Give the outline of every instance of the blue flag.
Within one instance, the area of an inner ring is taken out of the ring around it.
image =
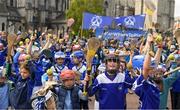
[[[83,29],[90,29],[103,28],[105,26],[110,26],[112,24],[113,18],[108,16],[101,16],[94,14],[88,13],[84,13],[83,22]]]
[[[102,36],[103,39],[113,39],[111,38],[116,39],[122,42],[124,39],[126,40],[130,38],[139,38],[144,35],[145,35],[146,32],[142,30],[131,30],[129,29],[125,31],[114,29],[116,30],[110,29],[105,32],[104,31],[104,30],[99,28],[97,29],[96,30],[96,34],[95,32],[96,36],[97,37]]]
[[[115,20],[116,25],[121,25],[126,27],[127,28],[142,29],[144,28],[145,15],[133,15],[135,16],[130,16],[116,17]]]

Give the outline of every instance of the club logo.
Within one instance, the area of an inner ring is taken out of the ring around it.
[[[102,20],[101,16],[97,16],[97,15],[93,17],[92,16],[91,22],[91,26],[89,26],[93,29],[94,29],[100,26],[102,22]]]
[[[125,26],[131,27],[134,26],[136,21],[134,17],[130,16],[126,18],[125,17],[124,22]]]

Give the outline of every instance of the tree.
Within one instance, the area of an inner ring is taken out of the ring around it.
[[[104,13],[103,10],[103,0],[71,0],[70,8],[69,9],[66,14],[67,19],[70,18],[74,18],[75,20],[75,22],[73,26],[72,25],[72,29],[75,33],[76,34],[80,33],[81,25],[82,27],[83,12],[87,12],[94,13],[100,15],[102,15]],[[86,31],[85,33],[87,33]]]

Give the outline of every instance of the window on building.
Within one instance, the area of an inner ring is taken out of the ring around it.
[[[10,0],[10,6],[13,6],[13,1],[15,0]]]
[[[44,4],[46,10],[47,8],[47,0],[44,0]]]
[[[69,9],[70,2],[71,1],[67,0],[67,9]]]
[[[22,29],[21,25],[19,28],[19,31],[23,30]]]
[[[128,15],[135,15],[135,8],[129,8],[128,13]]]
[[[55,4],[56,2],[56,10],[58,11],[59,4],[59,0],[56,0]]]
[[[5,31],[5,23],[2,23],[2,31]]]
[[[109,5],[107,1],[104,2],[104,7],[107,8],[108,8]]]
[[[64,4],[65,4],[64,0],[61,0],[61,11],[64,11]]]
[[[66,4],[67,6],[66,1],[66,0],[62,0],[65,2],[63,2],[64,6],[64,12],[67,8]]]
[[[124,16],[124,6],[120,6],[119,11],[120,9],[119,16]]]

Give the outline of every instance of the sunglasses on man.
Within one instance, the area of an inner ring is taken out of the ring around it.
[[[108,57],[107,62],[112,62],[116,63],[120,61],[119,58],[109,58]]]

